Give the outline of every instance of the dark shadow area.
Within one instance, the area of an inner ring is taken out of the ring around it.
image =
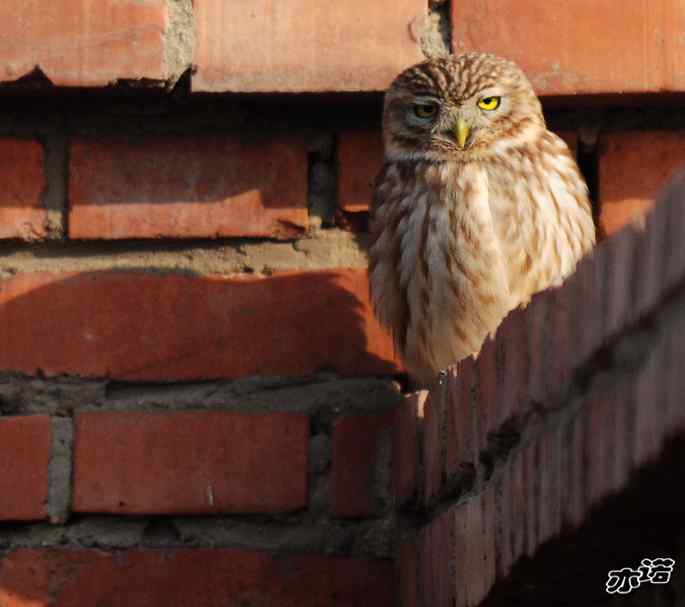
[[[532,559],[525,558],[514,568],[508,578],[496,585],[482,607],[615,607],[673,607],[685,605],[685,436],[670,442],[659,460],[641,471],[627,490],[607,500],[579,531],[565,533],[562,537],[543,546]],[[666,558],[675,559],[673,574],[667,585],[644,583],[628,594],[608,594],[605,588],[610,570],[637,569],[642,559]]]

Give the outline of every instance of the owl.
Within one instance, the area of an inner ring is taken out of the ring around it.
[[[371,233],[369,277],[372,306],[381,323],[391,331],[396,348],[410,375],[419,384],[429,384],[441,370],[470,355],[477,355],[487,335],[492,335],[511,309],[526,304],[534,293],[559,284],[573,271],[579,259],[595,245],[595,231],[587,187],[565,142],[547,129],[540,104],[528,79],[514,63],[490,54],[469,53],[427,60],[404,71],[394,81],[385,95],[383,117],[385,160],[376,179],[370,219]]]

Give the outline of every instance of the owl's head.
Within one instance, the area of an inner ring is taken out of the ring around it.
[[[520,69],[513,63],[493,55],[474,53],[431,59],[407,69],[396,78],[386,94],[383,119],[386,157],[393,160],[408,159],[450,160],[471,161],[502,153],[508,147],[536,138],[545,125],[540,104],[529,81]]]

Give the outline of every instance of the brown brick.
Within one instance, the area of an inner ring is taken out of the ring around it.
[[[19,520],[23,521],[45,519],[47,512],[48,484],[48,467],[51,449],[51,425],[49,416],[37,415],[22,417],[0,417],[0,521]]]
[[[514,526],[513,512],[514,488],[511,459],[501,467],[498,475],[494,480],[495,509],[496,517],[495,535],[496,577],[502,579],[508,576],[514,563],[513,546]]]
[[[473,497],[450,512],[454,519],[454,544],[455,578],[453,584],[456,588],[455,607],[475,607],[481,603],[494,583],[495,577],[495,539],[494,535],[495,523],[494,495],[492,486],[482,493]],[[451,603],[439,603],[447,605]]]
[[[486,339],[479,353],[475,367],[477,378],[475,393],[477,397],[476,405],[477,411],[476,416],[470,415],[455,421],[457,426],[464,426],[464,430],[469,431],[469,421],[475,417],[477,436],[476,450],[482,451],[487,448],[488,435],[497,429],[498,423],[497,409],[502,392],[500,363],[502,359],[502,341],[498,330],[498,340]],[[471,405],[471,388],[465,383],[460,391],[460,397],[468,399],[460,406]]]
[[[417,42],[411,38],[410,23],[426,14],[426,0],[402,0],[370,2],[353,0],[343,3],[323,3],[316,0],[294,0],[276,5],[265,0],[225,2],[221,0],[204,0],[195,5],[196,27],[195,59],[197,71],[193,78],[193,90],[198,91],[340,91],[384,90],[401,70],[424,59]]]
[[[664,266],[662,270],[663,288],[667,290],[678,284],[685,273],[685,249],[682,245],[682,227],[685,223],[685,169],[677,174],[661,192],[660,196],[661,200],[657,212],[664,212],[667,227],[664,239],[662,252],[664,260]]]
[[[685,28],[685,8],[669,0],[659,0],[648,5],[639,3],[624,4],[606,1],[578,0],[573,3],[554,2],[542,3],[535,0],[466,0],[452,3],[453,45],[455,52],[478,50],[495,53],[516,61],[527,73],[538,93],[544,95],[680,91],[685,89],[685,55],[679,35]],[[611,35],[607,35],[606,24],[611,24]]]
[[[574,340],[572,333],[572,309],[573,303],[572,299],[573,291],[565,284],[560,287],[549,290],[542,296],[549,297],[548,310],[548,334],[547,338],[548,348],[548,398],[553,398],[563,394],[572,378],[572,362],[574,358],[573,346]]]
[[[603,376],[596,380],[584,405],[586,422],[584,431],[585,447],[585,454],[584,459],[586,470],[586,503],[588,508],[594,508],[604,500],[611,492],[613,488],[613,466],[615,429],[612,392],[614,381],[613,377]]]
[[[685,149],[682,144],[685,131],[628,131],[604,134],[600,141],[599,189],[600,199],[599,228],[604,234],[611,235],[629,222],[638,218],[654,205],[654,200],[661,189],[677,171],[685,165]]]
[[[2,185],[0,196],[0,238],[36,239],[45,237],[46,231],[47,212],[43,204],[43,192],[46,187],[44,173],[44,153],[43,146],[35,141],[6,138],[0,138],[0,181]]]
[[[538,455],[539,467],[538,471],[540,487],[540,507],[538,512],[539,520],[539,544],[544,543],[559,535],[561,528],[561,461],[560,432],[558,428],[549,428],[538,442]]]
[[[602,247],[607,264],[605,280],[607,291],[605,298],[606,314],[606,336],[611,337],[621,333],[634,319],[634,295],[636,256],[640,235],[634,226],[630,225],[620,230]]]
[[[418,577],[419,559],[417,543],[416,539],[412,537],[401,541],[399,547],[396,569],[398,573],[396,577],[398,584],[398,601],[399,607],[420,607],[419,596]]]
[[[378,514],[387,506],[389,495],[389,488],[381,476],[389,476],[390,470],[383,470],[384,474],[380,475],[381,470],[389,465],[390,435],[392,416],[387,413],[351,415],[340,418],[334,423],[332,439],[332,462],[330,486],[330,511],[333,516],[343,518],[366,517]]]
[[[307,506],[308,417],[298,413],[277,413],[260,414],[220,411],[158,413],[138,412],[90,412],[78,414],[76,418],[74,456],[74,510],[80,512],[102,512],[122,514],[191,513],[263,513],[295,511]]]
[[[572,327],[572,364],[575,369],[587,363],[590,358],[601,346],[606,336],[606,321],[604,311],[606,304],[606,297],[604,293],[604,285],[619,269],[614,270],[609,276],[605,277],[604,273],[608,255],[606,243],[598,245],[591,254],[586,256],[579,264],[576,272],[568,281],[570,291],[569,295],[574,303],[570,312]]]
[[[281,137],[265,140],[261,137],[232,136],[147,138],[143,140],[112,138],[105,141],[79,138],[71,144],[69,189],[70,193],[69,236],[73,238],[90,239],[122,239],[127,238],[257,236],[289,239],[308,228],[307,192],[307,153],[304,141]]]
[[[496,338],[501,350],[501,360],[500,364],[501,386],[498,391],[498,400],[496,426],[499,427],[513,416],[525,415],[530,401],[529,387],[530,375],[530,356],[527,329],[526,309],[516,309],[509,313],[498,329]]]
[[[655,461],[660,453],[662,440],[662,428],[664,408],[660,398],[663,373],[663,368],[660,364],[658,348],[653,347],[636,377],[635,390],[635,430],[633,450],[635,466],[640,467]]]
[[[472,476],[479,457],[478,407],[474,407],[472,402],[475,385],[478,380],[478,364],[470,357],[461,361],[457,367],[449,369],[446,378],[446,388],[445,393],[446,399],[447,431],[446,437],[447,443],[445,452],[446,460],[446,472],[451,481],[461,482],[464,477]]]
[[[567,423],[563,431],[561,454],[561,468],[563,479],[561,488],[562,524],[566,527],[574,529],[581,525],[585,517],[585,511],[586,475],[587,471],[584,456],[585,417],[578,415]]]
[[[424,601],[420,604],[428,606],[452,605],[452,598],[454,594],[455,582],[451,575],[450,564],[454,556],[453,536],[454,522],[454,517],[451,511],[446,511],[433,519],[428,525],[423,528],[420,549],[420,566],[419,570],[420,582],[420,597]]]
[[[666,261],[664,254],[664,248],[668,230],[666,214],[654,208],[647,215],[644,229],[639,240],[634,267],[635,283],[635,316],[639,318],[650,313],[662,297],[666,296],[663,271]]]
[[[417,496],[418,483],[419,439],[419,420],[423,419],[425,406],[428,398],[428,390],[421,390],[406,396],[403,401],[396,409],[393,416],[392,431],[392,446],[393,483],[395,502],[395,506],[399,508],[414,502]]]
[[[340,207],[347,212],[355,212],[368,211],[372,200],[374,180],[381,167],[383,159],[383,143],[380,131],[376,130],[365,130],[363,131],[345,131],[339,134],[338,141],[338,160],[339,164],[338,179],[338,195]]]
[[[75,607],[83,605],[150,605],[209,607],[233,607],[237,605],[277,605],[281,607],[359,607],[368,604],[380,607],[393,607],[393,563],[362,558],[341,558],[282,554],[275,556],[264,553],[233,549],[154,550],[132,550],[109,553],[98,550],[48,550],[20,549],[3,554],[0,564],[0,602],[8,607],[27,607],[31,605],[50,605],[56,607]]]
[[[633,431],[632,424],[634,422],[635,396],[633,382],[620,377],[612,383],[611,390],[613,426],[608,442],[610,445],[609,458],[611,470],[610,475],[612,479],[611,488],[613,492],[618,492],[627,486],[631,475],[633,458],[631,442],[625,438],[630,436]],[[666,391],[666,384],[664,380],[662,388]],[[664,423],[667,418],[664,414]]]
[[[680,434],[685,428],[685,408],[682,401],[682,395],[685,390],[685,375],[682,370],[682,361],[685,357],[685,317],[680,309],[672,309],[671,313],[664,320],[664,325],[667,329],[664,336],[665,359],[664,372],[665,393],[663,397],[665,401],[665,412],[664,416],[665,438],[671,438]]]
[[[524,533],[525,540],[524,545],[525,554],[529,557],[533,557],[540,543],[539,523],[541,507],[541,496],[539,471],[540,463],[537,442],[533,442],[522,450],[521,457],[524,503],[524,516],[525,520]]]
[[[526,317],[528,350],[530,358],[529,374],[529,381],[530,399],[543,404],[547,401],[547,384],[548,380],[547,369],[547,334],[550,299],[547,293],[542,292],[534,296],[527,308]]]
[[[526,553],[527,512],[529,507],[534,506],[534,502],[528,502],[528,497],[526,492],[525,462],[523,450],[512,455],[509,465],[509,488],[511,515],[511,527],[510,525],[512,565]]]
[[[96,272],[76,274],[39,273],[19,274],[0,283],[0,326],[13,326],[0,351],[0,368],[34,374],[40,369],[49,374],[63,373],[137,380],[193,379],[225,377],[232,378],[258,374],[295,376],[309,374],[321,368],[332,368],[345,375],[382,374],[398,371],[391,340],[374,319],[369,303],[366,270],[343,269],[322,271],[278,273],[270,277],[194,277],[133,272]]]
[[[424,409],[423,440],[424,490],[424,499],[427,505],[433,501],[442,487],[443,477],[443,467],[441,437],[441,429],[445,405],[441,394],[431,392]]]
[[[3,67],[1,80],[14,81],[30,74],[38,67],[53,84],[60,86],[106,86],[120,79],[141,80],[164,80],[167,76],[164,60],[164,34],[167,23],[166,3],[162,0],[102,2],[98,0],[67,0],[57,3],[45,3],[31,0],[24,2],[0,2],[0,20],[3,24],[3,42],[0,58]]]

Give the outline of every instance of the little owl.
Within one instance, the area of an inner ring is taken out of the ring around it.
[[[386,93],[383,118],[385,159],[376,181],[371,217],[372,241],[369,272],[372,302],[378,318],[393,334],[395,345],[411,376],[423,384],[431,382],[439,371],[479,351],[485,338],[493,332],[511,309],[526,304],[534,293],[562,282],[594,244],[595,232],[586,186],[564,141],[546,129],[540,103],[526,77],[514,63],[488,54],[472,53],[429,60],[401,72]]]

